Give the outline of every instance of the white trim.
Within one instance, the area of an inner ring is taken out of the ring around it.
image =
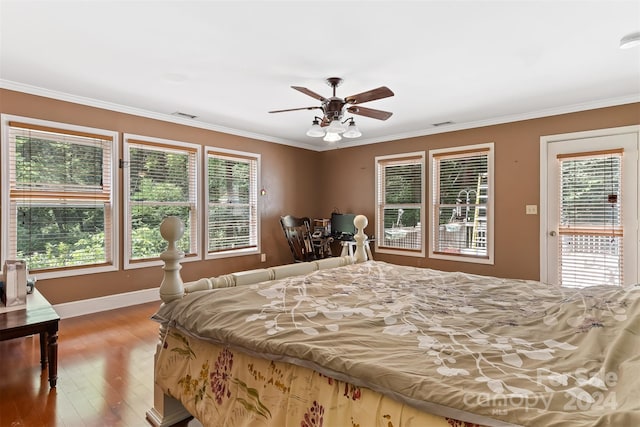
[[[607,128],[592,130],[550,135],[542,135],[539,142],[548,144],[554,142],[588,138],[631,133],[640,133],[640,125],[631,125],[612,128]]]
[[[7,80],[0,79],[0,88],[11,90],[113,111],[204,129],[270,142],[321,152],[336,149],[336,145],[317,146],[301,142],[221,126],[190,119],[185,119],[168,114],[164,114],[85,97],[65,93]],[[342,148],[372,144],[462,130],[514,122],[571,113],[640,102],[640,95],[635,94],[624,96],[537,110],[529,112],[508,115],[487,119],[435,127],[376,138],[360,139],[340,142]]]
[[[203,169],[202,201],[203,204],[202,209],[204,220],[204,225],[203,230],[204,235],[202,252],[206,260],[258,254],[261,253],[261,219],[262,207],[260,194],[261,184],[261,154],[207,146],[203,158],[204,165]],[[208,162],[210,153],[217,154],[228,154],[230,160],[235,160],[238,158],[244,158],[255,159],[256,163],[256,173],[255,192],[254,196],[256,201],[256,246],[250,248],[232,249],[211,253],[209,251],[209,193]]]
[[[183,258],[183,262],[189,262],[202,260],[202,246],[200,243],[202,237],[201,228],[203,217],[202,209],[203,205],[202,199],[199,195],[202,184],[202,145],[180,141],[165,139],[134,134],[123,133],[123,158],[126,166],[122,169],[123,181],[123,229],[125,233],[123,245],[124,249],[123,257],[124,263],[123,270],[165,265],[161,260],[151,260],[131,261],[129,255],[131,252],[131,236],[127,235],[130,225],[130,196],[129,192],[130,184],[130,180],[128,169],[130,160],[129,145],[128,141],[132,139],[145,142],[162,144],[175,147],[177,149],[183,148],[196,150],[195,171],[196,179],[194,192],[196,199],[196,224],[192,224],[196,229],[197,238],[195,243],[196,251],[194,255]]]
[[[252,247],[251,248],[233,249],[222,251],[209,253],[206,257],[208,259],[216,259],[236,257],[243,256],[252,255],[256,255],[261,252],[260,248],[260,239],[258,236],[258,245],[257,249]]]
[[[494,225],[495,213],[495,197],[496,192],[495,179],[495,144],[491,142],[478,144],[450,147],[439,149],[429,150],[428,165],[429,176],[431,180],[428,193],[429,203],[429,223],[427,228],[429,237],[428,242],[429,247],[428,254],[428,258],[447,260],[451,261],[494,265],[495,243],[495,229]],[[433,176],[433,160],[434,154],[462,151],[483,150],[489,148],[488,157],[488,180],[489,198],[487,202],[487,258],[476,258],[471,256],[457,255],[447,255],[434,253],[433,249],[434,239],[434,223],[437,219],[433,211],[435,183]]]
[[[119,271],[120,222],[119,207],[120,193],[118,168],[119,150],[119,133],[115,131],[71,124],[44,120],[21,116],[6,114],[0,114],[0,123],[2,139],[0,154],[2,161],[2,174],[0,178],[2,185],[2,198],[0,204],[3,208],[9,206],[10,199],[9,194],[9,121],[17,121],[29,124],[79,132],[91,133],[112,138],[111,157],[111,199],[110,197],[112,219],[111,240],[112,251],[111,256],[111,264],[99,267],[93,266],[66,269],[40,273],[36,273],[39,279],[55,278],[115,271]],[[9,241],[5,237],[0,244],[0,255],[3,262],[9,250]],[[3,215],[0,226],[3,233],[9,229],[9,214]]]
[[[549,144],[556,142],[598,137],[633,133],[637,134],[638,142],[640,146],[640,125],[626,126],[568,133],[564,134],[545,135],[540,137],[540,207],[539,214],[540,228],[539,232],[540,246],[539,260],[540,268],[540,281],[547,282],[549,272],[547,263],[547,259],[548,205],[548,196],[547,192],[548,184],[548,156]],[[637,244],[639,249],[636,264],[640,266],[640,218],[637,218],[636,225]],[[640,187],[639,185],[637,197],[638,202],[637,211],[640,212]],[[640,170],[640,155],[636,160],[637,168],[636,170]],[[640,270],[639,268],[637,281],[640,281]]]
[[[630,95],[625,96],[563,106],[550,108],[517,114],[513,114],[486,119],[428,128],[427,129],[386,136],[381,138],[359,139],[344,142],[344,140],[340,142],[340,147],[343,148],[417,137],[451,132],[456,131],[496,125],[553,116],[616,106],[640,102],[640,95]],[[326,151],[334,147],[328,147],[326,148],[314,148],[318,151]]]
[[[55,310],[62,319],[96,313],[104,311],[157,301],[160,306],[160,300],[159,287],[155,288],[141,290],[95,298],[57,304],[53,306]]]
[[[165,114],[119,104],[61,92],[11,81],[0,79],[0,88],[41,96],[49,98],[122,113],[178,124],[184,125],[195,128],[199,128],[253,139],[317,151],[321,151],[317,147],[298,141],[294,141],[217,125],[202,122],[195,119],[191,119],[183,118],[169,114]]]
[[[548,277],[547,260],[547,236],[546,234],[548,229],[547,206],[548,168],[547,162],[548,150],[548,146],[551,141],[545,136],[540,137],[540,157],[539,162],[540,166],[539,179],[540,186],[539,207],[539,266],[540,272],[539,281],[546,282]]]
[[[375,240],[375,249],[376,253],[416,257],[424,257],[426,252],[425,249],[425,217],[426,203],[425,199],[426,173],[425,161],[426,151],[414,151],[416,152],[401,153],[397,154],[377,156],[374,158],[375,182],[375,208],[374,225],[375,233],[378,237]],[[383,247],[379,246],[383,239],[384,225],[379,222],[383,220],[379,216],[380,206],[379,195],[379,185],[381,184],[378,180],[380,175],[379,170],[381,161],[388,161],[396,158],[400,160],[411,157],[420,157],[421,171],[421,194],[422,196],[420,210],[420,219],[421,231],[420,250],[406,250]]]

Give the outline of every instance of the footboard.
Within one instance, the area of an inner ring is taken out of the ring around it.
[[[314,271],[329,268],[334,268],[353,263],[363,262],[367,260],[367,253],[365,249],[366,236],[363,231],[369,222],[364,215],[357,215],[353,222],[358,232],[353,236],[356,242],[356,249],[353,256],[336,257],[313,261],[245,271],[207,278],[202,278],[193,282],[184,283],[180,274],[180,260],[184,257],[184,253],[177,248],[176,242],[180,240],[184,232],[184,225],[178,217],[168,217],[164,219],[160,227],[161,236],[168,242],[167,250],[162,253],[160,257],[164,263],[164,274],[160,289],[160,298],[164,304],[181,298],[186,294],[197,291],[225,287],[241,286],[298,275],[308,274]],[[191,416],[179,401],[165,394],[156,382],[155,375],[158,355],[165,340],[166,328],[160,327],[159,338],[154,359],[154,406],[146,414],[147,420],[156,427],[167,427],[175,424]]]

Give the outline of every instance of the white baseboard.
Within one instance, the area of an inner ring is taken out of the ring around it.
[[[90,299],[76,301],[54,305],[53,307],[62,319],[100,312],[144,303],[157,301],[160,305],[159,288],[153,288],[125,293]]]

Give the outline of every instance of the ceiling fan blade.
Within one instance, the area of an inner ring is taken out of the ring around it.
[[[381,120],[386,120],[391,117],[393,113],[375,109],[367,108],[359,106],[352,106],[347,108],[347,111],[351,113]]]
[[[316,99],[321,101],[325,101],[325,98],[322,96],[304,87],[292,86],[291,85],[292,88],[301,92]]]
[[[394,93],[390,89],[384,86],[378,88],[358,94],[346,97],[345,102],[352,104],[358,104],[388,97],[394,96]]]
[[[294,111],[301,110],[305,110],[322,109],[322,108],[318,106],[313,106],[315,107],[305,107],[299,108],[287,109],[279,110],[269,111],[269,113],[276,113]]]

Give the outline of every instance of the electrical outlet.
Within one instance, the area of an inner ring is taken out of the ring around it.
[[[526,205],[526,214],[529,215],[536,215],[537,213],[537,205]]]
[[[266,262],[266,255],[267,254],[263,253],[261,255],[261,262]]]

